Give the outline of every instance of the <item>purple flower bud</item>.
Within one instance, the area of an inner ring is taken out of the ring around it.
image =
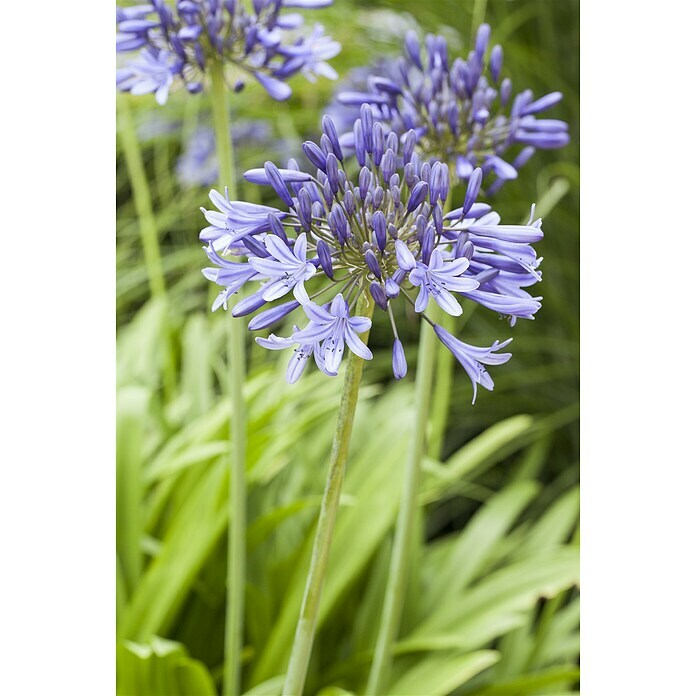
[[[413,188],[407,204],[407,212],[410,213],[420,206],[425,200],[429,190],[428,184],[424,181],[418,181]]]
[[[484,23],[479,26],[476,37],[475,53],[480,62],[481,62],[486,51],[490,35],[490,26]]]
[[[254,76],[257,80],[271,97],[278,101],[288,100],[292,93],[291,89],[285,82],[260,72],[254,72]]]
[[[414,166],[410,162],[404,166],[404,180],[408,188],[412,188],[418,179],[417,179]]]
[[[374,190],[373,195],[373,205],[375,208],[379,208],[383,202],[384,196],[384,189],[378,185]]]
[[[385,149],[392,149],[396,155],[398,153],[399,145],[399,138],[395,131],[390,131],[386,138],[385,145]]]
[[[321,202],[315,201],[312,204],[312,216],[315,218],[322,218],[325,213],[325,209]]]
[[[370,270],[375,276],[378,279],[380,279],[382,275],[380,266],[377,258],[375,254],[372,249],[368,249],[364,255],[367,265]]]
[[[333,153],[329,153],[326,158],[326,171],[329,184],[333,193],[336,194],[339,189],[339,171],[338,160]]]
[[[393,223],[389,223],[387,227],[387,232],[392,239],[397,239],[398,237],[398,230],[394,224]]]
[[[367,167],[363,166],[359,174],[359,188],[361,199],[364,200],[367,194],[371,181],[372,176],[370,171]]]
[[[372,109],[368,104],[363,104],[360,109],[360,117],[362,124],[363,132],[363,136],[365,143],[365,148],[367,152],[372,153],[372,135],[374,120]]]
[[[381,251],[384,251],[386,247],[387,235],[387,231],[386,219],[382,211],[379,210],[374,213],[372,220],[372,225],[374,230],[376,242],[378,247]]]
[[[310,229],[312,217],[312,202],[309,194],[306,188],[303,187],[298,194],[298,204],[296,208],[300,222],[303,228],[308,231]]]
[[[460,132],[459,119],[459,108],[456,102],[453,100],[448,109],[447,114],[447,118],[450,129],[454,136],[458,137]]]
[[[291,169],[277,169],[283,181],[291,183],[293,182],[297,183],[311,181],[312,176],[304,172]],[[252,183],[262,185],[269,185],[270,181],[265,169],[259,168],[247,170],[244,174],[244,179]]]
[[[464,202],[462,209],[462,213],[464,216],[468,212],[475,201],[479,193],[483,176],[481,168],[475,168],[469,180]]]
[[[518,131],[514,137],[515,141],[519,143],[529,145],[541,149],[554,149],[563,147],[569,143],[570,139],[568,134],[563,132],[553,133],[534,133],[522,131]]]
[[[255,311],[265,304],[266,304],[266,300],[263,298],[264,288],[241,300],[232,308],[231,312],[234,317],[238,317],[245,316]]]
[[[364,166],[366,162],[366,154],[364,134],[361,120],[357,119],[354,124],[354,136],[356,156],[358,163],[362,166]]]
[[[320,148],[325,155],[328,155],[329,153],[333,153],[333,148],[331,142],[328,137],[324,134],[322,134],[320,140]]]
[[[248,329],[252,331],[262,330],[271,326],[300,306],[299,302],[293,300],[276,306],[262,312],[257,315],[249,322]],[[243,316],[236,313],[238,309],[244,300],[235,306],[233,313],[236,316]]]
[[[288,239],[283,226],[281,222],[280,218],[273,214],[268,214],[268,220],[270,231],[275,235],[282,239],[285,244],[288,244]]]
[[[325,114],[322,118],[322,127],[324,132],[330,141],[335,155],[339,160],[343,160],[343,154],[339,139],[335,125],[330,117]]]
[[[381,168],[383,178],[385,182],[388,182],[392,175],[395,173],[397,164],[395,152],[391,149],[388,149],[385,154],[381,162],[380,168]]]
[[[316,245],[316,249],[320,264],[327,276],[332,279],[334,278],[333,269],[330,247],[323,239],[319,239]]]
[[[372,137],[372,155],[375,166],[379,166],[381,162],[384,150],[384,132],[380,123],[375,121],[373,128]]]
[[[393,346],[393,374],[397,380],[402,379],[407,373],[407,364],[403,347],[401,341],[397,338],[395,338]]]
[[[473,256],[475,248],[472,242],[468,240],[468,235],[463,234],[458,237],[453,249],[455,258],[466,258],[470,261]]]
[[[562,100],[562,92],[552,92],[529,104],[522,109],[521,113],[525,115],[537,113],[545,110],[553,106]]]
[[[385,290],[388,298],[393,298],[399,295],[400,289],[398,284],[393,277],[386,279]],[[396,271],[399,273],[400,271]]]
[[[400,185],[400,178],[398,173],[394,173],[396,174],[393,174],[389,181],[389,187],[397,187],[397,189]]]
[[[402,271],[408,271],[413,270],[416,266],[415,258],[405,242],[399,239],[397,239],[395,243],[395,250],[399,267]]]
[[[389,104],[391,100],[391,96],[384,94],[377,94],[366,92],[361,92],[348,91],[344,92],[340,92],[336,97],[338,102],[343,105],[351,106],[355,106],[372,103],[377,104]]]
[[[491,170],[500,178],[504,180],[511,180],[517,178],[517,172],[513,166],[503,160],[499,157],[494,155],[486,158],[482,168],[487,172]]]
[[[302,145],[302,149],[309,160],[312,164],[322,171],[326,171],[326,157],[319,147],[313,141],[305,141]]]
[[[491,51],[490,62],[490,69],[494,82],[498,81],[503,62],[503,48],[499,45],[495,45]]]
[[[356,209],[356,204],[354,195],[352,191],[348,190],[344,195],[343,203],[347,214],[350,216],[354,214]]]
[[[427,224],[427,220],[425,215],[419,214],[416,219],[416,235],[418,240],[422,243]]]
[[[434,248],[435,238],[435,231],[432,226],[428,226],[423,236],[421,247],[421,255],[424,263],[428,265]]]
[[[405,52],[407,56],[416,67],[421,70],[423,68],[420,55],[420,44],[417,35],[413,30],[409,30],[406,34],[404,44]]]
[[[432,169],[431,163],[426,162],[421,165],[420,170],[420,177],[423,181],[430,182],[430,176]]]
[[[517,170],[518,170],[527,163],[536,150],[532,147],[525,147],[517,156],[513,161],[512,166]]]
[[[405,163],[410,163],[411,157],[412,156],[417,139],[415,132],[411,129],[405,134],[403,153],[403,158]]]
[[[369,290],[375,302],[382,310],[387,311],[388,300],[384,288],[380,283],[374,281],[369,285]]]
[[[265,172],[270,184],[281,199],[288,206],[293,206],[293,200],[288,191],[285,182],[284,182],[276,165],[269,161],[265,163],[264,168]]]
[[[368,77],[367,82],[372,91],[376,90],[394,96],[402,94],[402,89],[392,80],[379,76],[372,75]]]
[[[441,235],[443,230],[443,216],[442,207],[438,206],[434,206],[432,213],[432,218],[433,224],[437,233]]]
[[[391,195],[394,206],[397,211],[402,209],[403,205],[401,202],[401,192],[399,188],[394,186],[390,190]]]
[[[257,240],[253,236],[249,235],[242,238],[242,242],[245,247],[253,254],[259,257],[265,258],[269,256],[269,254],[265,247]]]
[[[502,106],[506,106],[509,102],[512,92],[512,83],[510,78],[504,78],[501,84],[500,91],[500,101]]]
[[[334,199],[334,193],[331,184],[327,178],[324,182],[323,189],[324,197],[328,204],[330,202]]]

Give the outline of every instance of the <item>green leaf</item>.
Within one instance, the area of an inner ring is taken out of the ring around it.
[[[427,615],[434,609],[444,595],[456,593],[476,578],[490,556],[492,550],[522,511],[539,491],[539,485],[529,481],[522,481],[508,486],[500,493],[490,499],[469,522],[456,541],[451,547],[447,557],[441,561],[423,600],[422,612]]]
[[[429,475],[425,480],[422,491],[422,498],[424,502],[430,502],[439,498],[451,487],[453,483],[469,475],[475,470],[480,470],[495,463],[501,450],[532,429],[534,422],[532,416],[522,415],[517,415],[493,425],[468,443],[448,459],[444,465],[435,466],[430,462]]]
[[[225,529],[227,520],[226,495],[226,462],[221,462],[209,469],[194,489],[190,491],[184,505],[176,517],[162,542],[160,552],[153,560],[139,583],[124,613],[122,629],[123,636],[139,640],[147,639],[154,634],[165,632],[189,591],[203,564]]]
[[[494,664],[498,659],[498,652],[487,650],[466,654],[439,654],[431,655],[418,663],[392,685],[388,689],[389,696],[445,696],[468,681],[474,676]]]
[[[147,644],[140,644],[128,641],[119,644],[117,654],[117,696],[215,696],[216,692],[213,680],[206,666],[200,661],[190,658],[185,648],[182,644],[154,636]]]
[[[281,696],[285,675],[280,675],[271,678],[255,686],[251,689],[245,692],[243,696]]]
[[[443,637],[459,636],[461,647],[472,649],[482,646],[501,633],[522,624],[525,620],[526,614],[540,597],[551,597],[579,581],[579,562],[577,548],[566,547],[547,554],[542,554],[503,568],[488,576],[462,594],[444,597],[438,608],[432,613],[408,636],[399,645],[400,651],[428,649],[429,642],[435,640],[441,641]]]
[[[117,551],[123,581],[122,585],[127,594],[133,591],[142,570],[142,556],[140,547],[144,524],[143,491],[143,446],[150,394],[149,389],[134,386],[121,389],[118,393],[117,401],[116,462],[116,522],[119,533],[117,539]]]

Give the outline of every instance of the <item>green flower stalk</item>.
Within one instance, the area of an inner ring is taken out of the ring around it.
[[[245,375],[245,332],[241,322],[233,320],[228,323],[228,366],[229,390],[231,403],[230,426],[231,456],[229,482],[229,516],[227,582],[223,692],[224,696],[240,694],[241,677],[241,653],[243,645],[244,589],[246,558],[246,417],[243,390]],[[236,195],[236,184],[233,143],[230,134],[229,105],[222,64],[216,63],[211,70],[211,97],[221,186],[225,186]]]
[[[302,694],[310,658],[317,622],[320,600],[328,563],[332,537],[339,506],[340,495],[345,472],[351,435],[364,363],[364,359],[351,352],[348,359],[329,467],[305,589],[291,655],[283,689],[283,696],[295,696]],[[368,318],[372,316],[374,304],[369,296],[363,293],[358,302],[358,314]],[[361,335],[362,340],[367,341],[369,331]]]

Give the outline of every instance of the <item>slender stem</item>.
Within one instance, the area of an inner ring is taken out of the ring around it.
[[[438,348],[437,362],[434,384],[434,391],[430,433],[428,441],[428,456],[434,459],[440,459],[449,408],[454,356],[442,343]],[[454,333],[455,327],[455,318],[438,308],[439,313],[432,319],[450,333]]]
[[[151,297],[159,300],[164,303],[165,322],[163,329],[165,336],[165,352],[163,370],[163,383],[165,398],[169,399],[176,387],[176,367],[167,296],[165,279],[160,251],[157,226],[154,214],[151,196],[141,150],[133,120],[128,97],[124,95],[118,95],[118,125],[124,157],[133,195]]]
[[[246,553],[246,427],[243,388],[245,376],[245,338],[243,322],[232,318],[228,323],[228,350],[229,390],[231,401],[230,424],[231,451],[228,506],[229,510],[226,619],[225,626],[225,647],[223,681],[223,696],[236,696],[241,693],[241,655],[243,643],[244,596]],[[219,179],[221,187],[227,186],[232,200],[237,199],[233,145],[230,130],[228,95],[221,63],[215,63],[211,70],[211,94],[217,153],[219,165]]]
[[[300,696],[303,691],[315,633],[322,589],[328,564],[331,542],[339,505],[339,500],[345,471],[364,360],[351,352],[348,358],[337,422],[330,459],[328,473],[318,520],[311,560],[290,659],[283,689],[282,696]],[[368,293],[361,293],[356,311],[357,315],[371,317],[374,305]],[[363,340],[367,339],[367,333],[362,336]]]
[[[447,423],[450,403],[452,378],[454,363],[454,356],[444,344],[440,343],[437,348],[436,371],[434,385],[431,425],[428,442],[428,455],[434,459],[439,459],[442,455],[442,450]],[[440,324],[444,329],[451,333],[463,330],[479,306],[472,302],[468,302],[464,304],[463,313],[460,317],[454,317],[437,308],[441,313],[432,317],[433,321]]]
[[[375,651],[368,681],[366,693],[377,696],[384,693],[391,665],[391,649],[399,628],[406,589],[409,542],[412,537],[420,475],[421,462],[425,438],[437,337],[430,325],[422,319],[419,346],[415,397],[416,408],[413,441],[407,462],[391,558],[385,597]]]
[[[128,97],[119,96],[119,115],[118,122],[124,156],[132,190],[139,226],[150,290],[152,297],[160,297],[165,295],[166,289],[159,245],[158,235],[146,173],[129,103]]]

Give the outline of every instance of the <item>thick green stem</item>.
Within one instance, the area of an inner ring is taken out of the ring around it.
[[[313,549],[298,622],[283,690],[283,696],[300,696],[303,691],[315,633],[322,589],[327,569],[333,532],[338,510],[341,490],[344,477],[364,360],[351,352],[348,358],[336,429],[330,458],[328,474],[319,515]],[[361,295],[355,315],[371,317],[374,305],[368,294]],[[363,334],[362,339],[367,341],[367,334]]]
[[[119,130],[123,152],[130,181],[138,220],[146,267],[151,296],[160,297],[165,295],[166,289],[159,246],[158,235],[147,178],[140,148],[127,96],[120,96],[118,120]]]
[[[245,336],[243,322],[234,318],[229,321],[228,348],[229,391],[231,400],[230,423],[231,456],[230,465],[228,506],[229,510],[226,615],[223,696],[237,696],[241,691],[241,655],[243,644],[244,595],[246,553],[246,417],[243,390],[245,375]],[[228,95],[222,65],[218,63],[211,67],[211,96],[221,188],[227,186],[231,200],[237,199],[233,146],[230,130]]]
[[[399,628],[406,589],[409,544],[412,534],[416,508],[422,455],[425,439],[437,338],[431,327],[424,319],[421,323],[415,394],[415,419],[412,444],[407,462],[391,558],[385,597],[375,651],[368,682],[366,693],[377,695],[384,693],[391,664],[391,649]]]

